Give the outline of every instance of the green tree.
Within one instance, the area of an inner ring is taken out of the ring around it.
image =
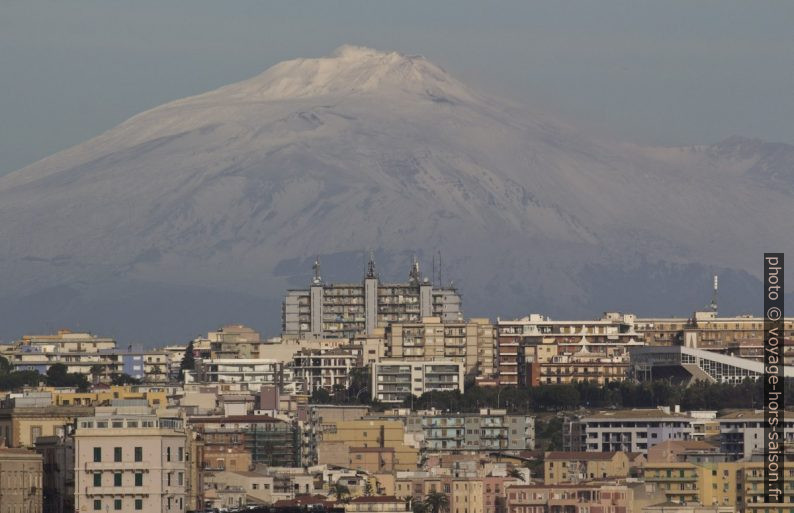
[[[193,341],[190,341],[187,346],[182,360],[180,365],[179,380],[184,382],[184,374],[186,370],[195,370],[195,363],[194,348]]]
[[[89,373],[94,383],[97,383],[102,375],[104,374],[105,367],[99,364],[95,364],[90,367]]]
[[[408,502],[409,502],[412,513],[429,513],[429,508],[426,502],[419,500],[413,500],[413,498],[409,496]]]
[[[516,468],[512,468],[508,471],[507,476],[515,478],[522,481],[526,480],[524,475],[521,471]]]
[[[322,388],[316,388],[312,393],[309,400],[310,404],[333,404],[333,399],[330,393],[326,390]]]
[[[67,366],[61,363],[55,363],[49,367],[46,374],[47,376],[47,385],[55,387],[64,387],[69,386],[69,379]]]
[[[49,386],[75,388],[79,391],[87,391],[90,387],[89,382],[85,375],[78,373],[69,373],[65,364],[58,363],[51,365],[47,372],[46,381]]]
[[[429,493],[426,498],[425,502],[431,513],[441,513],[447,511],[449,507],[449,499],[447,495],[439,492],[433,492]]]
[[[141,383],[141,381],[125,373],[113,373],[110,377],[112,385],[117,385],[121,386],[126,385],[137,385]]]
[[[0,355],[0,375],[6,375],[10,373],[11,371],[11,365],[8,360],[4,357]]]
[[[342,502],[346,498],[350,496],[350,492],[349,488],[345,485],[338,482],[332,487],[332,492],[338,502]]]

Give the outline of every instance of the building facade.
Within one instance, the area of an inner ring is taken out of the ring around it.
[[[384,359],[371,366],[371,399],[385,403],[400,404],[412,396],[418,397],[425,393],[440,391],[456,391],[464,392],[464,366],[461,362],[443,359],[428,361],[408,361],[392,359]]]
[[[43,513],[42,476],[42,458],[40,454],[23,449],[4,448],[0,447],[0,513]]]
[[[429,280],[421,277],[418,263],[414,261],[409,274],[409,281],[402,283],[383,283],[375,270],[374,262],[370,260],[367,272],[361,282],[344,284],[326,284],[320,274],[319,262],[315,262],[315,275],[308,289],[289,290],[284,300],[282,310],[282,331],[285,336],[303,338],[350,338],[363,334],[371,334],[378,328],[384,328],[393,322],[419,322],[424,317],[439,317],[445,322],[462,321],[460,296],[455,288],[435,288]]]
[[[145,407],[110,407],[99,409],[94,416],[79,418],[74,436],[75,468],[75,504],[77,512],[106,511],[120,511],[130,513],[138,511],[158,511],[164,513],[178,513],[186,510],[186,433],[181,419],[157,416]]]

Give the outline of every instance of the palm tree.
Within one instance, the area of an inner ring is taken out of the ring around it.
[[[508,471],[507,475],[514,478],[519,479],[524,482],[525,478],[525,477],[523,473],[516,468],[512,468]]]
[[[332,493],[336,498],[338,502],[342,502],[345,497],[350,495],[350,491],[347,486],[337,482],[332,488]]]
[[[434,491],[429,493],[425,500],[426,506],[430,509],[431,513],[441,513],[447,510],[449,506],[449,499],[446,494]]]
[[[419,500],[414,500],[410,496],[407,501],[409,505],[410,509],[412,513],[428,513],[429,508],[427,503],[423,501]]]

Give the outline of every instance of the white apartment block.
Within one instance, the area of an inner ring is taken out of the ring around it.
[[[578,419],[583,447],[572,447],[572,450],[585,450],[591,452],[608,452],[615,451],[647,453],[648,449],[656,444],[670,440],[689,440],[693,430],[691,417],[680,413],[668,413],[660,409],[645,409],[643,410],[629,410],[607,411]]]
[[[401,403],[413,394],[418,397],[427,392],[442,391],[464,391],[464,364],[459,361],[446,360],[410,361],[384,359],[372,366],[371,395],[373,400],[377,400],[385,403]]]
[[[196,371],[186,372],[186,383],[238,384],[241,391],[254,391],[258,392],[263,385],[269,385],[280,386],[293,380],[292,371],[279,360],[271,359],[260,359],[220,359],[196,360]]]
[[[720,431],[720,446],[721,451],[730,455],[733,459],[742,460],[749,460],[755,454],[763,453],[765,437],[764,430],[764,410],[738,410],[726,414],[718,419]],[[794,422],[791,418],[792,412],[786,412],[786,418],[783,425],[784,439],[787,446],[794,442]]]
[[[99,512],[146,512],[180,513],[185,511],[187,474],[185,430],[181,418],[158,417],[145,407],[98,407],[95,416],[79,418],[74,436],[75,466],[75,508],[78,513]]]
[[[303,392],[309,394],[319,389],[331,391],[336,387],[348,388],[350,385],[351,371],[358,366],[362,356],[355,354],[350,350],[342,348],[336,349],[306,349],[298,351],[293,357],[292,369],[294,373],[294,379]]]

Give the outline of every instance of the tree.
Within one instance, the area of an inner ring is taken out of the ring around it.
[[[523,473],[521,471],[516,468],[512,468],[508,471],[507,475],[514,478],[518,479],[522,481],[525,481],[525,477]]]
[[[121,385],[119,386],[128,385],[137,385],[142,382],[138,379],[133,377],[125,373],[113,373],[110,377],[112,385]]]
[[[94,383],[98,382],[99,378],[104,374],[105,367],[99,364],[95,364],[90,367],[89,373],[91,376]]]
[[[350,496],[350,492],[349,488],[345,485],[338,482],[332,487],[332,492],[338,502],[342,502],[345,498]]]
[[[312,393],[309,400],[310,404],[329,404],[333,403],[332,397],[330,393],[326,390],[322,388],[316,388]]]
[[[85,391],[89,389],[89,382],[85,375],[78,373],[69,373],[66,365],[59,363],[55,363],[48,368],[46,380],[49,386],[58,387],[62,387],[77,388],[78,391]]]
[[[414,500],[411,496],[408,499],[412,513],[428,513],[429,508],[426,502],[419,500]]]
[[[183,357],[181,362],[180,367],[179,377],[180,381],[184,382],[184,372],[187,370],[195,370],[195,363],[194,348],[193,341],[190,341],[187,346]]]
[[[4,357],[0,355],[0,375],[6,375],[10,373],[11,371],[11,365],[8,360]]]
[[[47,384],[56,387],[64,387],[69,386],[68,367],[61,363],[52,364],[47,371]]]
[[[425,502],[431,513],[441,513],[446,511],[449,507],[449,499],[446,494],[434,491],[429,493],[426,498]]]
[[[364,493],[365,496],[372,496],[373,494],[373,489],[372,484],[368,478],[365,484]]]

